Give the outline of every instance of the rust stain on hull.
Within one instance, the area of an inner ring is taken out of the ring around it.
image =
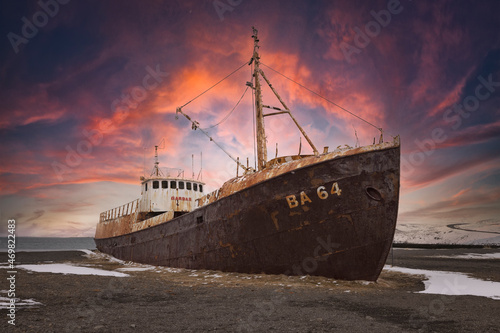
[[[276,229],[276,231],[279,231],[279,226],[277,216],[279,213],[279,211],[275,211],[271,213],[271,219],[272,219]]]

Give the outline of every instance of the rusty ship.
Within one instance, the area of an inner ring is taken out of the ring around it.
[[[253,28],[253,53],[249,63],[253,68],[252,82],[246,82],[254,93],[255,103],[257,160],[254,169],[234,159],[242,173],[227,181],[216,191],[205,193],[203,182],[193,177],[184,177],[182,172],[161,172],[156,149],[154,169],[148,177],[141,177],[141,197],[134,201],[102,213],[96,228],[95,240],[98,250],[123,260],[162,266],[193,269],[207,269],[233,272],[299,275],[318,275],[337,279],[376,281],[383,267],[392,244],[397,220],[400,180],[400,149],[399,136],[393,137],[391,141],[384,142],[381,127],[379,141],[367,146],[338,148],[330,152],[326,146],[320,154],[269,81],[261,67],[257,30]],[[313,154],[284,156],[268,160],[264,122],[264,116],[288,114],[312,148]],[[262,104],[261,77],[265,81],[281,103],[281,107],[272,107]],[[175,113],[185,116],[192,124],[192,129],[203,129],[179,107]],[[265,114],[264,109],[273,110]]]

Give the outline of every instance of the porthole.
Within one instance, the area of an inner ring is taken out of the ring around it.
[[[372,199],[377,201],[381,201],[383,198],[380,192],[376,189],[370,186],[366,187],[366,194]]]

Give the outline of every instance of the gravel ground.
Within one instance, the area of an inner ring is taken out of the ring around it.
[[[499,332],[500,300],[471,296],[449,296],[415,293],[424,289],[423,277],[393,272],[383,271],[377,283],[337,281],[323,277],[270,275],[257,275],[162,268],[113,261],[99,253],[87,255],[77,251],[62,252],[21,252],[16,254],[17,264],[64,263],[118,271],[129,274],[128,277],[40,273],[18,269],[15,284],[17,298],[35,300],[43,305],[18,308],[15,326],[9,325],[5,310],[0,328],[2,332],[201,332],[211,331],[232,332],[368,332]],[[395,249],[393,258],[389,255],[388,264],[404,267],[469,273],[474,277],[500,282],[500,268],[498,259],[479,260],[445,258],[454,255],[468,253],[487,253],[500,251],[487,249],[419,250]],[[7,270],[4,266],[0,271],[2,296],[7,297]],[[0,256],[2,263],[7,263],[7,256],[4,252]],[[144,269],[140,271],[126,271],[130,269]]]

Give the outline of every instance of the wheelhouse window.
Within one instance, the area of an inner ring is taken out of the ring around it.
[[[176,189],[177,188],[176,183],[176,181],[171,181],[170,184],[170,188],[172,189]]]
[[[147,185],[149,184],[145,183],[144,186],[145,184],[145,191],[149,190],[148,189],[148,186]]]
[[[203,185],[201,184],[200,183],[199,188],[200,192],[203,192]]]
[[[168,181],[162,181],[162,188],[164,189],[168,188]]]
[[[159,181],[153,181],[153,189],[158,189],[159,187]]]
[[[179,184],[179,189],[184,189],[184,182],[180,181]]]
[[[191,190],[192,188],[192,184],[190,182],[186,182],[186,188],[187,190]]]
[[[193,189],[194,191],[198,191],[198,184],[194,183],[193,184]]]

